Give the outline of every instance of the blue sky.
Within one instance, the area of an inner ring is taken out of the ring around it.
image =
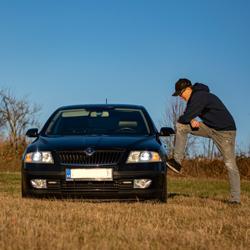
[[[187,77],[193,82],[201,82],[209,85],[211,91],[219,96],[234,116],[238,129],[238,143],[244,147],[250,145],[250,131],[249,127],[250,117],[250,74],[250,1],[246,0],[175,0],[170,1],[148,0],[91,0],[87,1],[63,0],[20,1],[0,0],[0,87],[10,88],[18,97],[28,94],[31,101],[42,105],[41,122],[45,121],[50,114],[59,106],[71,104],[92,103],[104,103],[107,97],[110,103],[127,103],[144,105],[149,111],[157,126],[162,118],[167,105],[172,101],[171,95],[176,80],[181,77]]]

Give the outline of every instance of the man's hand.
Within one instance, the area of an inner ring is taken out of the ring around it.
[[[199,128],[200,126],[200,122],[196,121],[198,120],[193,119],[193,121],[192,119],[190,123],[192,128]]]

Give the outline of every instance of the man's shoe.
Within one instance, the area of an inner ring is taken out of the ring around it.
[[[226,204],[231,205],[241,205],[241,202],[233,200],[229,200],[225,202]]]
[[[168,159],[166,163],[167,167],[176,173],[180,173],[182,166],[174,159]]]

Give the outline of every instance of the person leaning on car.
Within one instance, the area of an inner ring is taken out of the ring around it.
[[[236,126],[233,118],[229,111],[218,97],[210,92],[208,86],[200,83],[192,84],[190,80],[184,78],[178,80],[175,85],[175,91],[173,96],[180,96],[183,100],[187,102],[186,108],[183,115],[180,116],[176,126],[176,134],[174,154],[174,158],[168,160],[167,165],[172,171],[179,173],[181,170],[181,162],[184,157],[185,149],[188,133],[198,136],[207,137],[212,139],[221,153],[223,157],[228,173],[230,186],[230,198],[229,203],[240,204],[240,177],[235,157],[235,148]],[[195,118],[200,118],[200,122]]]

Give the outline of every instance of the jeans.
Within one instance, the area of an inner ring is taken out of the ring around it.
[[[236,131],[218,131],[209,127],[202,123],[198,130],[192,130],[190,125],[183,124],[177,123],[176,132],[174,158],[179,164],[184,157],[185,150],[187,139],[189,133],[193,135],[211,138],[214,142],[222,155],[228,172],[230,188],[230,196],[231,196],[230,200],[233,201],[240,202],[240,177],[238,168],[236,163],[235,154],[235,143]]]

